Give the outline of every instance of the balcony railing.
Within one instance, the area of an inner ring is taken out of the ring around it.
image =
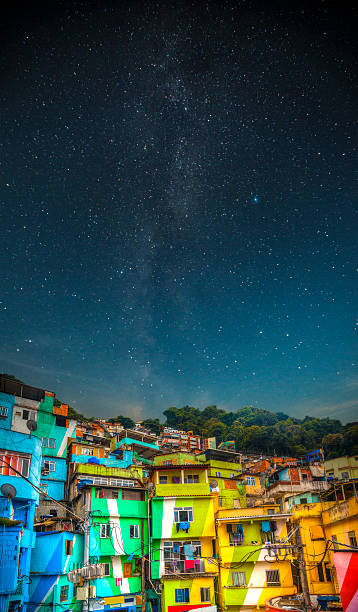
[[[205,573],[205,559],[196,559],[192,561],[186,560],[174,560],[165,560],[165,574],[172,575],[188,574]]]

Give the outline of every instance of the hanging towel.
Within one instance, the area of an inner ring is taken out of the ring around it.
[[[177,534],[179,531],[180,527],[180,523],[176,523],[176,528]]]
[[[180,547],[178,543],[173,543],[173,552],[178,553],[180,553]]]
[[[185,560],[184,563],[184,569],[186,570],[190,569],[194,569],[195,565],[195,564],[194,560]]]
[[[189,522],[184,521],[179,523],[179,529],[177,530],[180,530],[188,532],[188,530],[190,527],[190,522]]]
[[[267,533],[271,531],[270,521],[266,520],[268,521],[262,521],[261,524],[261,528],[262,532]]]
[[[243,526],[240,524],[238,524],[237,527],[237,531],[238,537],[239,535],[242,539],[244,535]]]
[[[201,561],[202,560],[198,559],[194,561],[194,566],[196,571],[200,571],[201,569]]]
[[[195,547],[190,544],[185,544],[184,547],[184,553],[187,560],[194,560],[194,552],[195,552],[194,548]]]

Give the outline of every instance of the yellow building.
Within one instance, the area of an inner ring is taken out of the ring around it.
[[[358,456],[345,456],[325,461],[324,464],[325,469],[327,478],[335,478],[341,480],[345,480],[349,479],[358,478]]]
[[[247,508],[224,510],[219,510],[216,515],[217,547],[220,569],[218,585],[218,608],[232,612],[251,612],[259,610],[265,610],[265,602],[272,597],[296,594],[297,589],[294,585],[291,566],[291,556],[283,549],[270,548],[273,556],[269,556],[269,547],[283,541],[287,538],[287,521],[291,515],[280,513],[277,505],[270,504]]]

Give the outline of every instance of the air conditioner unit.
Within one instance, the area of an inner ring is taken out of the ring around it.
[[[95,598],[96,596],[96,586],[92,585],[88,587],[88,592],[89,590],[88,597],[91,598]]]

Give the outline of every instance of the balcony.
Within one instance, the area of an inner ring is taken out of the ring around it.
[[[314,481],[306,480],[299,483],[293,483],[290,481],[278,481],[275,483],[270,485],[266,490],[266,496],[271,497],[272,495],[276,495],[288,493],[301,493],[309,491],[324,491],[328,489],[330,485],[327,481]]]
[[[140,480],[141,478],[141,473],[137,470],[133,470],[125,468],[115,467],[107,467],[103,465],[91,464],[88,463],[84,464],[77,463],[76,466],[76,473],[81,474],[87,474],[93,476],[98,476],[111,477],[135,479]]]
[[[155,484],[155,492],[157,496],[170,497],[181,497],[204,496],[209,496],[210,492],[209,483],[171,483],[167,484]]]
[[[216,566],[213,564],[209,571],[206,571],[205,560],[203,559],[196,559],[192,561],[186,560],[181,560],[174,559],[170,560],[165,560],[164,571],[163,577],[167,579],[175,579],[181,576],[186,578],[190,577],[206,575],[207,576],[215,576],[216,572],[215,570]]]

